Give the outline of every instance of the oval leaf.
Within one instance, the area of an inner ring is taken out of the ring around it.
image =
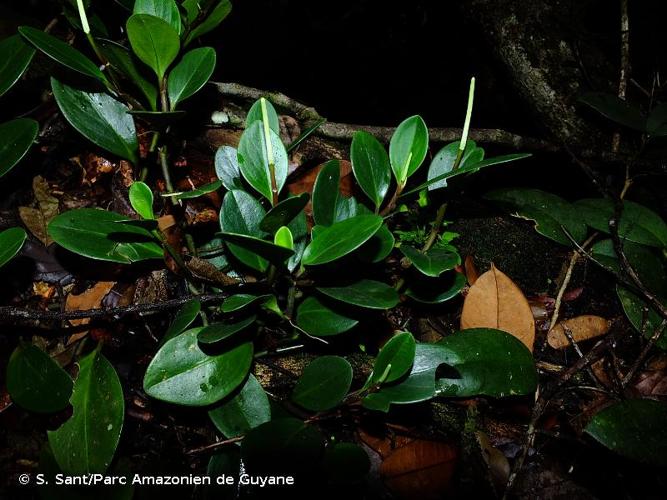
[[[410,332],[402,332],[394,336],[383,346],[378,355],[375,362],[372,373],[369,379],[369,384],[385,383],[389,383],[397,380],[407,373],[411,368],[413,364],[415,356],[416,343],[414,338]]]
[[[207,325],[200,330],[198,334],[198,342],[205,344],[212,344],[228,338],[252,325],[256,321],[256,317],[254,315],[234,323],[218,323]]]
[[[197,38],[213,30],[225,19],[232,9],[232,5],[230,0],[220,0],[215,6],[208,15],[202,22],[195,26],[193,30],[189,33],[184,43],[184,47],[188,45]]]
[[[245,191],[237,190],[231,190],[225,194],[220,212],[220,224],[222,231],[232,234],[239,234],[256,237],[264,237],[264,232],[260,230],[260,225],[266,213],[259,201]],[[252,252],[230,241],[227,245],[231,253],[244,264],[258,271],[263,272],[268,268],[268,262]]]
[[[104,473],[111,462],[118,444],[124,420],[124,398],[121,384],[116,371],[103,355],[97,349],[79,361],[79,370],[70,402],[73,408],[73,414],[57,431],[48,431],[48,440],[56,460],[63,472],[70,474]]]
[[[250,185],[269,201],[273,202],[273,195],[269,161],[262,121],[255,121],[244,131],[239,143],[238,158],[241,174]],[[279,193],[285,182],[288,170],[288,159],[287,154],[278,134],[271,130],[269,132],[274,161],[274,166],[277,194]]]
[[[278,245],[265,240],[241,234],[222,232],[220,235],[223,241],[236,247],[241,248],[245,251],[259,258],[272,263],[277,266],[282,266],[290,257],[294,255],[294,251],[290,248]]]
[[[21,26],[19,29],[20,34],[29,42],[46,55],[57,62],[77,72],[95,79],[106,84],[106,78],[98,66],[80,52],[68,44],[51,35],[41,30],[27,26]]]
[[[453,169],[460,147],[460,141],[456,141],[445,146],[434,156],[429,168],[427,176],[429,181],[444,174],[450,173]],[[476,146],[475,141],[468,141],[458,168],[464,168],[484,160],[484,150]],[[447,181],[444,179],[429,185],[428,190],[434,190],[447,186]]]
[[[127,224],[119,224],[118,221],[126,221],[125,217],[116,213],[99,209],[86,208],[68,211],[55,217],[49,224],[48,233],[55,242],[70,251],[90,258],[120,263],[127,263],[156,258],[163,258],[163,249],[153,241],[153,237],[149,231],[143,228]]]
[[[510,278],[496,268],[492,263],[491,269],[480,276],[470,288],[465,300],[461,317],[461,329],[482,328],[492,328],[504,331],[513,335],[523,342],[532,353],[535,336],[535,327],[534,318],[530,307],[523,293]]]
[[[222,182],[226,190],[243,189],[243,185],[238,163],[237,150],[230,146],[222,146],[216,151],[215,160],[215,168],[217,176]]]
[[[162,19],[146,14],[134,14],[127,20],[126,27],[129,40],[133,51],[139,59],[151,68],[157,75],[159,82],[163,79],[167,70],[178,54],[180,47],[178,32]]]
[[[297,325],[309,334],[315,336],[327,336],[336,335],[348,331],[358,324],[357,320],[345,316],[324,305],[321,301],[314,297],[307,297],[299,306],[297,310]]]
[[[135,0],[133,11],[134,14],[145,14],[156,17],[161,19],[171,26],[179,35],[182,27],[181,19],[177,4],[174,0]]]
[[[16,34],[0,41],[0,97],[4,94],[17,82],[27,69],[36,51],[31,46],[24,42],[20,35]]]
[[[236,294],[226,298],[220,308],[221,312],[226,313],[230,313],[238,311],[258,302],[263,302],[270,298],[270,295],[263,295],[259,296],[248,294]]]
[[[20,251],[27,237],[27,233],[21,228],[10,228],[0,232],[0,268],[8,262]]]
[[[129,193],[129,200],[134,210],[144,219],[153,219],[155,218],[153,210],[153,194],[148,185],[140,181],[136,181],[130,186]]]
[[[667,466],[667,429],[665,425],[667,418],[667,407],[666,403],[650,400],[636,399],[618,402],[597,413],[586,427],[585,432],[590,435],[604,446],[622,455],[637,461],[663,466]]]
[[[278,115],[275,109],[269,100],[267,98],[265,102],[269,125],[269,128],[277,134],[280,135],[280,124]],[[258,99],[251,107],[247,115],[245,125],[248,129],[255,121],[263,121],[263,116],[261,104],[261,99]]]
[[[399,296],[397,291],[392,287],[384,283],[376,281],[364,279],[346,286],[340,287],[318,287],[317,290],[335,300],[365,308],[386,310],[396,306],[399,301]]]
[[[433,248],[424,253],[414,248],[405,245],[401,245],[400,249],[407,259],[422,273],[427,276],[434,277],[438,277],[444,272],[452,269],[461,264],[460,256],[458,254],[442,248]]]
[[[47,413],[61,410],[68,406],[73,384],[71,377],[49,356],[45,352],[33,345],[19,345],[10,356],[7,366],[6,381],[6,388],[14,403],[30,411]]]
[[[363,131],[359,131],[355,133],[352,141],[350,154],[353,172],[359,186],[375,205],[376,209],[380,206],[388,190],[391,176],[389,157],[384,147],[375,137],[368,133]]]
[[[268,233],[272,234],[282,226],[288,225],[305,207],[310,199],[309,193],[303,193],[286,199],[279,203],[266,214],[260,224],[260,229]]]
[[[427,155],[429,139],[428,130],[424,121],[420,116],[415,115],[405,120],[398,126],[391,139],[389,149],[389,154],[392,170],[398,184],[405,184],[406,180],[420,167]]]
[[[88,93],[68,86],[52,78],[51,85],[55,99],[63,115],[71,125],[85,137],[95,144],[135,164],[139,161],[137,155],[138,147],[136,131],[133,119],[125,105],[106,94],[100,93]]]
[[[293,391],[291,400],[306,410],[317,412],[329,410],[340,404],[347,394],[352,383],[353,371],[349,362],[340,356],[322,356],[312,361],[304,370]]]
[[[204,86],[211,76],[215,68],[216,62],[216,53],[214,49],[209,47],[201,47],[188,52],[169,74],[168,83],[168,91],[170,106],[173,111],[176,108],[177,104],[192,96]]]
[[[156,354],[147,369],[143,383],[144,390],[150,396],[160,400],[188,406],[203,406],[215,403],[228,395],[242,383],[248,373],[253,358],[253,345],[249,342],[241,344],[222,354],[208,356],[198,346],[197,336],[201,328],[189,330],[165,343]]]
[[[39,132],[39,124],[34,120],[26,118],[19,118],[0,124],[0,178],[6,174],[24,157],[31,147]]]
[[[610,326],[610,322],[604,318],[592,315],[583,315],[559,322],[548,332],[547,339],[550,346],[555,349],[562,349],[571,346],[571,342],[565,333],[565,327],[569,330],[574,341],[580,342],[606,334],[609,330]]]
[[[383,219],[376,215],[359,215],[322,229],[317,236],[305,249],[302,261],[304,265],[318,265],[334,261],[354,251],[373,236],[382,225]]]
[[[340,196],[340,162],[337,160],[332,160],[325,163],[318,174],[313,187],[313,192],[312,211],[315,224],[323,226],[330,226],[336,221],[336,214]]]
[[[161,340],[161,345],[167,341],[185,331],[194,321],[200,313],[201,309],[201,304],[198,300],[193,299],[182,306],[176,314],[163,338]]]
[[[246,382],[240,392],[230,399],[219,406],[209,411],[210,419],[225,438],[229,439],[246,434],[251,430],[271,420],[271,408],[268,396],[254,375],[250,374]]]

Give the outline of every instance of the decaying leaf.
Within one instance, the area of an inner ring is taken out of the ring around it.
[[[51,189],[45,179],[40,176],[36,176],[33,180],[32,184],[35,200],[35,207],[19,207],[19,215],[21,219],[30,232],[46,246],[50,245],[53,241],[49,236],[47,232],[47,227],[49,223],[59,212],[59,200],[50,194]]]
[[[116,282],[101,281],[97,283],[86,291],[78,295],[69,294],[66,299],[65,310],[70,311],[93,309],[100,308],[103,299],[111,290]],[[67,342],[67,346],[86,335],[88,331],[83,331],[72,335]],[[80,319],[70,319],[69,322],[75,326],[88,324],[90,321],[89,317]]]
[[[467,255],[464,262],[465,275],[469,285],[472,286],[476,282],[479,277],[479,272],[474,262],[474,257],[471,255]]]
[[[645,370],[638,374],[636,378],[634,387],[641,395],[651,397],[663,397],[667,396],[667,356],[659,356],[651,361],[648,365]]]
[[[565,333],[564,328],[568,328],[575,342],[583,341],[606,334],[609,330],[610,326],[610,322],[604,318],[592,315],[583,315],[573,318],[558,322],[551,331],[547,334],[547,340],[550,346],[555,349],[562,349],[571,345],[570,341]]]
[[[484,432],[478,431],[475,434],[484,459],[489,469],[489,474],[497,491],[502,491],[508,480],[510,472],[510,465],[506,456],[491,443],[488,436]]]
[[[417,439],[397,449],[384,460],[380,468],[380,472],[387,486],[400,498],[441,499],[449,487],[456,465],[458,454],[457,448],[450,444],[445,442]]]
[[[495,328],[511,334],[523,342],[532,353],[535,336],[535,324],[532,311],[525,296],[513,281],[492,264],[491,269],[481,275],[470,289],[465,299],[461,319],[461,329],[476,328]]]
[[[231,277],[216,268],[213,264],[206,260],[195,257],[193,257],[185,264],[193,275],[199,278],[210,282],[220,286],[228,286],[236,284],[240,281]]]

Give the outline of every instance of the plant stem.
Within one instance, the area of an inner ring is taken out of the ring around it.
[[[174,192],[174,190],[170,174],[168,162],[167,148],[166,144],[159,147],[159,158],[162,171],[168,193]],[[178,202],[173,197],[169,197],[173,205]]]

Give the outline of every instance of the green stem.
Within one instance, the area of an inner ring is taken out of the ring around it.
[[[168,160],[167,149],[167,145],[162,145],[159,149],[159,155],[160,163],[167,190],[167,193],[171,193],[175,191],[174,190],[169,169]],[[178,201],[172,197],[169,197],[173,205]]]

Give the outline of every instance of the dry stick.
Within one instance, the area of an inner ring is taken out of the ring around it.
[[[629,39],[630,35],[628,9],[628,0],[620,0],[621,8],[621,55],[620,74],[618,92],[618,97],[625,100],[630,69],[630,54]],[[618,153],[620,146],[620,131],[613,134],[612,143],[612,153]]]
[[[529,449],[533,447],[537,430],[536,427],[537,422],[548,405],[552,396],[579,371],[592,363],[602,349],[606,348],[607,340],[603,339],[598,342],[595,346],[566,371],[563,373],[554,385],[540,394],[536,401],[528,427],[526,438],[522,452],[514,466],[512,472],[509,477],[503,499],[507,499],[522,468],[528,453]]]
[[[241,441],[245,437],[242,435],[236,437],[214,443],[200,447],[191,449],[184,452],[189,455],[192,454],[197,454],[217,449],[225,446],[231,444]]]
[[[641,367],[648,356],[649,352],[661,337],[667,325],[667,320],[664,319],[655,331],[635,362],[625,376],[621,381],[621,387],[624,388],[631,382],[639,368]]]
[[[229,293],[223,292],[213,294],[191,295],[160,302],[145,304],[136,304],[127,306],[104,309],[96,309],[65,311],[48,311],[6,306],[0,307],[0,324],[12,324],[18,321],[54,321],[68,319],[119,317],[128,315],[166,311],[179,307],[192,300],[197,300],[203,304],[221,302],[228,297]]]

